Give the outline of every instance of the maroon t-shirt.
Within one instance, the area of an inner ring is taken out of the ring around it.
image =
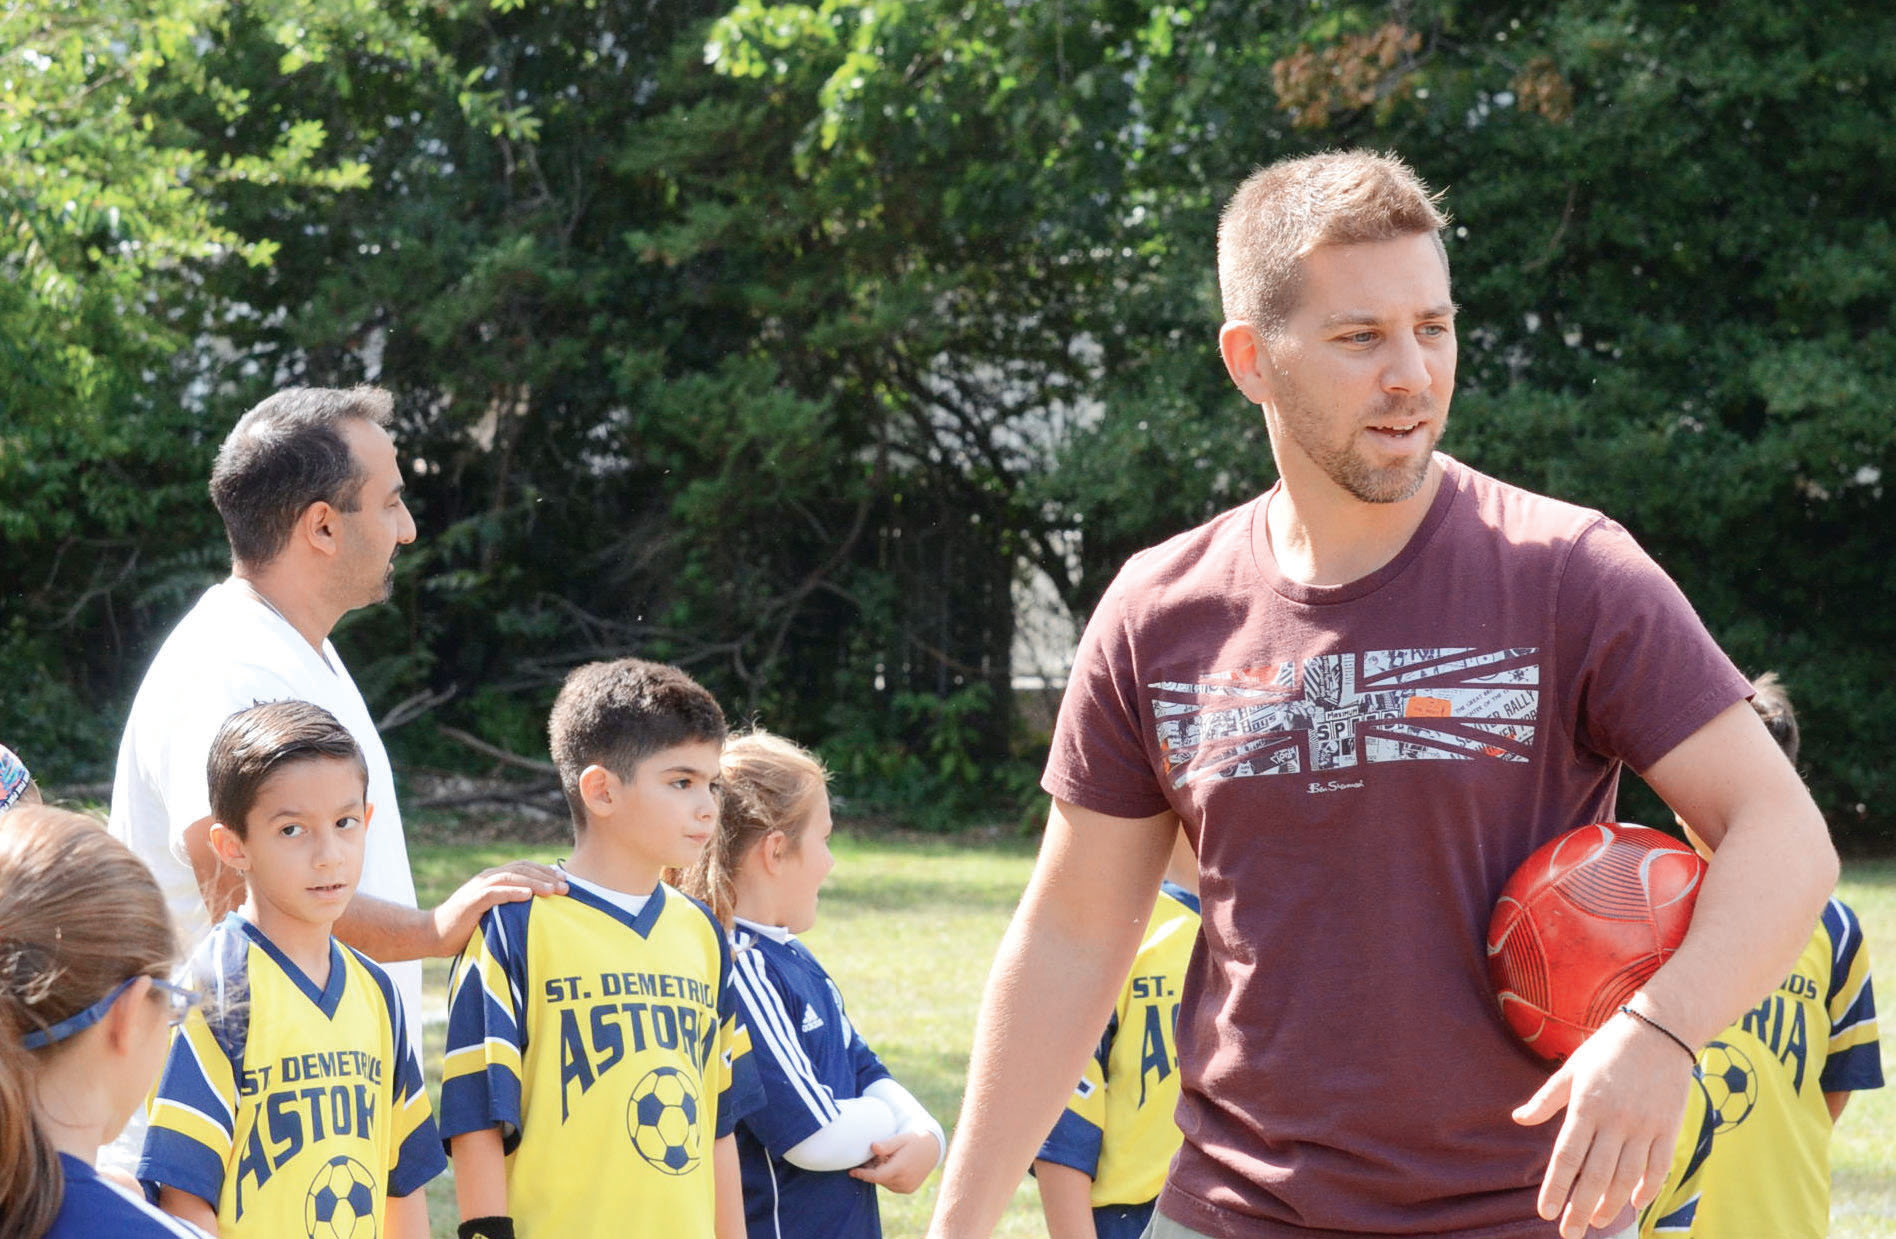
[[[1502,884],[1531,851],[1562,831],[1613,817],[1620,763],[1642,771],[1750,691],[1668,576],[1610,519],[1482,476],[1444,456],[1442,486],[1410,544],[1387,566],[1347,586],[1308,587],[1283,576],[1261,520],[1269,494],[1131,559],[1102,600],[1083,637],[1042,783],[1054,797],[1125,818],[1176,811],[1199,850],[1204,921],[1179,1020],[1184,1145],[1159,1205],[1164,1214],[1207,1235],[1420,1234],[1489,1239],[1553,1235],[1533,1204],[1560,1121],[1523,1129],[1508,1117],[1550,1074],[1507,1030],[1490,989],[1483,941]]]

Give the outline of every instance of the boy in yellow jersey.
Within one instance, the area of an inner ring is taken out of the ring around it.
[[[221,863],[244,875],[246,901],[214,928],[189,965],[190,984],[205,1000],[179,1027],[153,1099],[137,1175],[162,1208],[226,1239],[376,1235],[397,1239],[428,1239],[424,1184],[446,1167],[398,993],[382,968],[332,938],[329,930],[356,890],[370,817],[365,760],[349,732],[328,712],[304,701],[257,705],[227,718],[212,742],[208,763],[213,849]]]
[[[1179,1096],[1175,1026],[1181,989],[1200,925],[1197,858],[1180,830],[1151,919],[1108,1026],[1059,1120],[1039,1151],[1034,1166],[1050,1239],[1138,1239],[1149,1221],[1172,1158],[1182,1140],[1174,1116]]]
[[[688,867],[716,830],[718,763],[727,728],[721,710],[705,690],[676,668],[628,659],[577,667],[562,686],[549,720],[550,746],[574,820],[576,843],[565,868],[568,895],[497,907],[488,912],[453,969],[440,1124],[451,1145],[463,1239],[615,1237],[635,1233],[690,1239],[744,1236],[744,1218],[734,1126],[762,1097],[730,987],[731,959],[727,938],[708,909],[660,880],[665,869]]]
[[[1883,1085],[1869,957],[1855,912],[1833,896],[1795,966],[1770,996],[1699,1051],[1699,1073],[1709,1101],[1713,1130],[1710,1151],[1696,1177],[1700,1196],[1686,1228],[1675,1225],[1670,1231],[1717,1239],[1819,1239],[1829,1232],[1829,1146],[1833,1126],[1853,1092]],[[1768,672],[1753,681],[1753,705],[1784,752],[1795,763],[1800,737],[1789,697],[1775,675]],[[1675,1174],[1691,1160],[1688,1123],[1675,1158]],[[1689,825],[1681,822],[1694,845],[1705,850]]]

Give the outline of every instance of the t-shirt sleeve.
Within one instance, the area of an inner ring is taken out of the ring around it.
[[[1116,1013],[1092,1057],[1086,1063],[1081,1080],[1071,1094],[1053,1129],[1036,1155],[1036,1159],[1067,1166],[1096,1178],[1105,1135],[1107,1085],[1105,1069],[1119,1025]]]
[[[149,1123],[135,1175],[154,1198],[159,1185],[189,1193],[217,1208],[227,1168],[233,1159],[234,1131],[238,1094],[236,1072],[201,1010],[193,1010],[174,1032],[166,1061],[150,1103]]]
[[[530,903],[498,905],[485,914],[453,967],[450,985],[447,1030],[444,1049],[439,1132],[444,1141],[458,1135],[499,1126],[505,1150],[511,1153],[518,1142],[521,1122],[521,1077],[525,1040],[524,1015],[527,978],[525,966],[527,911],[509,914],[509,909],[531,910]]]
[[[1060,708],[1041,785],[1050,795],[1092,811],[1122,818],[1148,818],[1171,807],[1160,786],[1143,738],[1151,721],[1144,716],[1126,610],[1133,588],[1126,582],[1139,561],[1136,556],[1104,595],[1084,631]]]
[[[1561,703],[1572,734],[1582,747],[1644,772],[1728,707],[1751,696],[1749,684],[1715,642],[1680,589],[1620,525],[1601,517],[1579,536],[1562,573],[1555,620],[1557,650],[1565,699]]]
[[[1824,1092],[1844,1092],[1878,1088],[1884,1084],[1869,955],[1857,917],[1849,907],[1833,897],[1823,914],[1823,925],[1832,948],[1831,988],[1826,1001],[1831,1022],[1828,1053],[1820,1081]]]
[[[744,1018],[737,990],[737,976],[728,938],[720,931],[718,935],[720,960],[717,1047],[710,1069],[719,1094],[715,1136],[721,1138],[734,1132],[739,1121],[756,1116],[765,1106],[765,1093],[757,1062],[752,1028]]]
[[[386,1180],[390,1196],[406,1196],[438,1176],[447,1166],[443,1145],[434,1122],[424,1078],[407,1023],[407,1015],[399,991],[384,972],[369,963],[389,1011],[394,1053],[397,1061],[392,1076],[392,1111],[394,1122]]]

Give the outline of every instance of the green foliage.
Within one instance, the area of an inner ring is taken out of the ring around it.
[[[732,707],[825,748],[891,802],[987,811],[986,788],[1030,798],[1009,699],[1014,580],[1031,566],[1082,616],[1128,554],[1266,486],[1274,475],[1260,424],[1222,375],[1212,251],[1218,205],[1250,168],[1284,154],[1347,144],[1397,148],[1449,196],[1463,360],[1449,449],[1489,472],[1611,512],[1671,570],[1743,666],[1781,670],[1808,718],[1808,776],[1836,825],[1864,843],[1892,838],[1896,783],[1875,741],[1896,713],[1888,682],[1896,580],[1886,569],[1896,451],[1890,164],[1894,17],[1872,4],[1837,4],[1820,23],[1757,0],[1719,6],[1445,1],[1260,7],[1219,1],[975,5],[926,0],[640,4],[99,0],[78,8],[28,0],[0,21],[0,531],[11,567],[4,668],[28,667],[47,701],[123,703],[153,642],[219,554],[201,486],[214,443],[243,406],[283,381],[393,386],[422,541],[404,558],[396,608],[359,616],[339,636],[379,707],[434,711],[394,736],[399,758],[449,759],[426,729],[437,718],[514,747],[538,744],[526,721],[575,662],[631,651],[684,663]],[[96,771],[104,753],[64,722],[61,762]]]
[[[896,694],[891,701],[892,727],[877,720],[845,720],[821,747],[846,811],[852,815],[891,819],[925,830],[939,832],[999,817],[1030,803],[1041,810],[1035,828],[1044,820],[1044,801],[1034,794],[1040,763],[1029,756],[1007,755],[991,763],[975,756],[992,748],[980,731],[990,725],[993,709],[987,685],[973,684],[945,697],[913,692]]]

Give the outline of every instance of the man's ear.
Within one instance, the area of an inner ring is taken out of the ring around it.
[[[617,799],[623,795],[623,783],[614,773],[602,766],[594,764],[583,769],[578,778],[578,790],[590,817],[609,816],[613,812]]]
[[[214,822],[209,831],[209,842],[214,853],[223,864],[239,872],[247,872],[251,867],[244,840],[222,823]]]
[[[1224,323],[1219,333],[1219,346],[1229,377],[1251,403],[1263,404],[1270,398],[1271,390],[1269,379],[1271,363],[1267,345],[1259,328],[1249,321],[1235,320]]]
[[[313,550],[320,554],[333,556],[340,552],[340,512],[326,501],[319,500],[310,504],[303,512],[296,523],[294,536],[300,538]]]

